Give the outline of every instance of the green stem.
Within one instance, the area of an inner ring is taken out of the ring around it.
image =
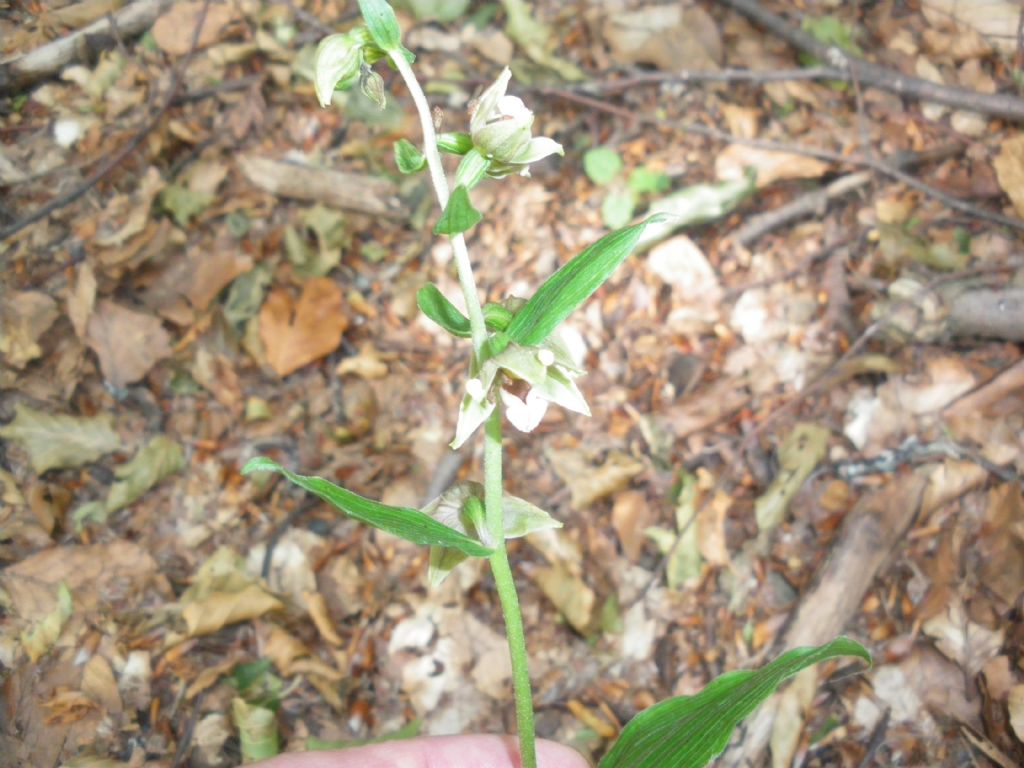
[[[535,735],[534,715],[525,636],[518,597],[506,550],[502,502],[503,493],[502,470],[502,426],[500,408],[496,409],[485,425],[484,464],[485,516],[488,530],[496,544],[494,554],[489,558],[506,626],[506,636],[510,654],[513,686],[522,768],[536,768]]]
[[[502,444],[501,407],[497,407],[485,426],[484,466],[485,492],[484,500],[486,527],[495,546],[495,552],[489,559],[504,617],[511,662],[514,695],[522,768],[536,768],[535,729],[525,636],[518,597],[506,550],[503,515]],[[424,137],[424,153],[435,192],[442,209],[447,205],[450,193],[437,144],[435,131],[429,105],[410,65],[397,50],[388,54],[408,87],[419,116]],[[464,237],[460,234],[451,238],[456,266],[466,305],[475,350],[478,354],[487,338],[481,306]]]
[[[420,120],[424,141],[423,149],[434,190],[442,210],[446,207],[450,194],[447,180],[437,145],[436,134],[429,105],[412,68],[400,51],[390,51],[389,57],[404,80],[413,100]],[[486,339],[486,332],[481,304],[477,292],[464,235],[458,234],[451,238],[456,267],[465,302],[475,351],[479,353]]]

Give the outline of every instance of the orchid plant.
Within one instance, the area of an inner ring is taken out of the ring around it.
[[[401,172],[409,174],[427,170],[441,210],[433,233],[449,237],[466,312],[462,313],[431,283],[418,291],[419,308],[450,335],[471,340],[472,352],[451,446],[460,448],[483,427],[483,482],[458,483],[421,510],[387,505],[357,495],[322,478],[296,474],[264,456],[250,461],[242,472],[273,471],[354,518],[430,549],[429,581],[436,586],[465,558],[487,558],[505,621],[522,766],[536,768],[534,715],[523,624],[505,540],[562,525],[540,507],[503,492],[502,417],[523,433],[535,429],[552,403],[578,414],[590,415],[589,407],[575,380],[584,372],[559,337],[559,325],[598,288],[628,255],[657,216],[611,233],[584,250],[545,281],[528,300],[511,297],[501,303],[480,304],[464,233],[481,221],[468,193],[483,180],[530,174],[530,164],[565,151],[553,138],[532,135],[534,115],[519,97],[508,95],[512,72],[506,67],[482,94],[471,112],[468,132],[436,134],[430,107],[413,69],[414,55],[402,45],[398,21],[387,0],[358,0],[364,23],[321,41],[315,56],[314,86],[321,106],[330,106],[334,92],[357,86],[370,99],[383,108],[386,98],[383,78],[371,67],[385,60],[399,73],[411,96],[423,130],[421,148],[404,139],[395,144],[395,162]],[[704,765],[725,748],[733,728],[787,677],[812,664],[844,654],[871,660],[865,649],[843,636],[822,647],[793,649],[757,671],[731,672],[714,680],[699,695],[666,700],[635,716],[603,759],[599,768],[665,768]],[[460,156],[451,192],[441,153]]]

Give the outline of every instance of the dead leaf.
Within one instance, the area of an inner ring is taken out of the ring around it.
[[[755,515],[760,531],[769,530],[781,524],[792,500],[810,474],[826,454],[830,433],[828,429],[809,423],[798,423],[784,439],[779,449],[779,471],[769,487],[755,502]]]
[[[546,454],[554,470],[570,489],[572,508],[576,510],[585,509],[600,499],[623,490],[632,478],[644,471],[644,465],[624,453],[614,451],[609,454],[602,464],[595,466],[589,463],[577,449],[570,450],[548,449]]]
[[[643,493],[633,490],[627,490],[617,495],[614,504],[611,516],[611,522],[622,545],[623,552],[629,561],[635,563],[639,556],[644,540],[643,531],[649,526],[651,519],[651,507]]]
[[[113,671],[108,661],[99,654],[95,654],[85,663],[80,691],[102,707],[109,714],[117,714],[124,710]]]
[[[572,574],[563,564],[558,563],[554,565],[538,568],[530,573],[531,578],[536,582],[542,591],[577,632],[584,635],[589,629],[596,599],[595,593],[585,583],[580,576]]]
[[[1017,684],[1010,689],[1007,700],[1007,706],[1009,713],[1010,723],[1013,730],[1019,740],[1024,742],[1024,684]]]
[[[988,495],[984,519],[978,540],[973,550],[977,554],[980,581],[1008,606],[1016,604],[1018,596],[1024,591],[1024,501],[1019,484],[1007,483],[991,490]]]
[[[116,195],[108,204],[104,205],[104,210],[94,242],[102,248],[122,247],[127,241],[145,231],[152,218],[151,208],[154,200],[166,185],[162,175],[155,167],[149,166],[137,189],[131,194]]]
[[[254,263],[251,257],[241,252],[231,243],[218,240],[206,248],[191,250],[186,257],[173,259],[165,269],[153,278],[154,282],[145,292],[141,299],[143,303],[168,320],[178,325],[188,325],[195,322],[197,313],[204,311],[224,288],[238,277],[252,270]]]
[[[107,511],[114,511],[130,504],[144,494],[161,480],[181,470],[184,465],[184,454],[179,444],[164,435],[158,435],[153,438],[129,461],[115,469],[115,474],[118,479],[111,487],[106,502]]]
[[[922,10],[929,21],[940,27],[944,27],[961,25],[982,35],[989,44],[1006,54],[1015,53],[1017,42],[1013,32],[1017,27],[1021,9],[1020,4],[1014,0],[974,0],[967,2],[960,0],[922,0]]]
[[[94,315],[89,319],[86,342],[97,354],[105,378],[111,386],[120,389],[143,378],[158,361],[170,355],[170,337],[157,318],[119,305],[107,299],[98,301]]]
[[[89,418],[38,411],[20,403],[15,406],[15,419],[0,429],[0,437],[20,443],[27,450],[33,470],[38,474],[54,468],[66,468],[82,466],[122,447],[120,437],[114,429],[112,415],[102,414]]]
[[[256,585],[251,584],[236,592],[217,592],[186,605],[182,612],[182,616],[186,623],[188,635],[193,637],[211,634],[218,631],[225,626],[257,618],[270,611],[284,610],[284,604]]]
[[[19,369],[23,368],[25,364],[41,355],[42,351],[38,344],[39,339],[50,327],[60,314],[56,302],[47,294],[37,291],[12,292],[0,298],[0,352],[8,366]]]
[[[993,160],[993,164],[1000,186],[1013,203],[1016,213],[1020,216],[1024,216],[1024,134],[1014,133],[1002,142],[999,153]]]
[[[740,180],[745,177],[747,169],[752,167],[756,172],[756,187],[761,189],[777,181],[789,179],[810,179],[819,178],[830,170],[830,164],[815,158],[791,153],[766,150],[739,144],[732,144],[727,147],[716,157],[715,164],[716,178],[722,181]]]
[[[236,418],[241,412],[242,406],[242,392],[238,376],[229,360],[224,355],[211,353],[207,348],[201,347],[197,352],[192,371],[193,378],[213,395],[216,400],[230,410]]]
[[[205,16],[195,49],[201,49],[219,40],[224,27],[234,18],[235,12],[231,4],[218,4],[198,2],[179,2],[174,4],[156,20],[151,30],[152,35],[158,47],[166,53],[177,56],[188,54],[191,50],[196,28],[205,7]]]
[[[97,288],[97,282],[95,274],[91,266],[87,263],[83,263],[77,270],[74,282],[67,300],[67,309],[69,318],[79,339],[85,339],[88,323],[92,313],[95,303]]]
[[[314,278],[305,284],[299,300],[295,304],[285,289],[276,289],[270,293],[261,309],[259,317],[259,330],[269,364],[281,376],[286,376],[305,365],[329,354],[340,344],[343,332],[348,326],[348,319],[342,311],[342,294],[340,289],[330,278]]]
[[[922,632],[934,639],[936,648],[945,656],[956,663],[969,678],[973,678],[984,665],[997,654],[1003,643],[1005,632],[1003,628],[992,630],[970,620],[965,611],[962,601],[955,596],[945,611],[922,623]]]
[[[331,645],[341,646],[344,642],[335,629],[324,596],[318,592],[306,592],[305,597],[305,604],[316,627],[322,638]]]
[[[682,62],[695,69],[717,69],[723,61],[723,45],[717,26],[710,14],[698,5],[677,3],[666,5],[649,5],[632,12],[617,11],[610,13],[603,27],[604,38],[611,48],[616,64],[650,64],[664,71],[673,71],[679,68]]]
[[[36,663],[42,656],[50,650],[59,637],[73,610],[72,595],[66,584],[62,582],[58,585],[56,604],[52,611],[31,628],[22,632],[21,637],[22,645],[32,663]]]

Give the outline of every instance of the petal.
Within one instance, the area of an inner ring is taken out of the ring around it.
[[[528,143],[510,162],[520,164],[529,164],[554,154],[564,155],[564,150],[561,144],[547,137],[534,137]]]
[[[548,369],[548,376],[542,384],[536,385],[531,391],[532,395],[535,391],[537,396],[580,414],[590,416],[591,414],[589,407],[584,397],[571,378],[555,365]]]
[[[525,401],[510,393],[505,390],[500,390],[500,395],[505,408],[505,413],[510,423],[522,432],[530,432],[538,426],[546,412],[548,405],[546,400],[534,394],[534,390],[532,388],[527,395]]]
[[[513,96],[503,96],[499,101],[497,107],[497,111],[501,117],[514,120],[520,122],[532,124],[533,118],[533,113],[520,98]]]
[[[450,446],[453,450],[461,447],[476,430],[490,415],[496,406],[494,402],[487,400],[475,400],[467,395],[462,399],[456,430],[456,434]]]
[[[511,76],[511,70],[506,66],[495,82],[481,95],[471,116],[470,127],[471,133],[475,133],[486,125],[494,116],[498,103],[505,95]]]

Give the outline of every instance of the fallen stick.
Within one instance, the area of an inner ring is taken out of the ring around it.
[[[0,64],[0,95],[12,93],[43,79],[51,76],[70,63],[88,58],[103,50],[114,46],[118,37],[134,36],[149,28],[164,8],[169,4],[168,0],[139,0],[87,26],[10,61]]]
[[[845,518],[840,534],[811,591],[802,597],[783,639],[773,649],[773,655],[796,647],[822,644],[842,633],[857,612],[865,594],[889,560],[891,554],[917,516],[924,517],[983,483],[988,473],[981,467],[966,462],[948,462],[922,467],[910,474],[894,477],[890,484],[861,498]],[[781,694],[776,694],[764,704],[746,724],[741,742],[722,756],[720,764],[725,768],[750,768],[761,765],[770,739]]]
[[[1024,289],[1019,288],[969,290],[955,297],[951,302],[947,322],[950,333],[956,337],[973,336],[1019,342],[1024,341]]]
[[[904,96],[1017,121],[1024,121],[1024,99],[1008,94],[987,94],[963,88],[935,83],[881,66],[844,52],[836,47],[824,45],[807,33],[793,27],[787,21],[766,9],[756,0],[720,0],[721,4],[728,6],[799,50],[847,72],[847,79]]]
[[[237,160],[239,167],[250,182],[267,192],[276,196],[323,203],[340,208],[373,215],[390,216],[405,216],[405,210],[398,196],[397,189],[393,183],[380,177],[345,172],[268,158],[242,155]]]

